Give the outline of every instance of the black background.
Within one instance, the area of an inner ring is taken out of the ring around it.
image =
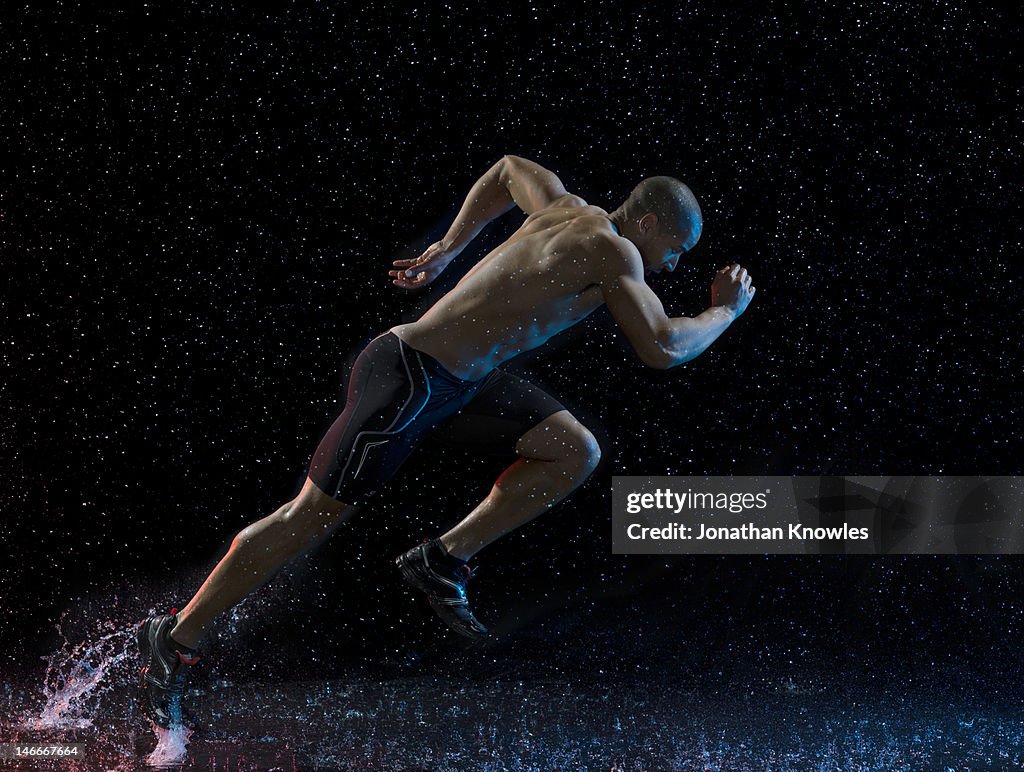
[[[570,501],[480,554],[480,614],[502,631],[492,661],[600,629],[610,651],[684,651],[696,661],[726,652],[791,663],[798,657],[850,658],[895,667],[969,655],[972,669],[1011,669],[1021,640],[1019,558],[629,558],[609,555],[611,474],[1012,474],[1020,472],[1020,121],[1019,36],[1015,19],[991,8],[945,4],[718,4],[464,5],[401,11],[388,4],[289,4],[271,13],[240,3],[156,3],[130,10],[66,4],[8,12],[2,28],[3,254],[1,535],[11,554],[0,568],[6,658],[48,649],[58,617],[128,621],[151,607],[182,606],[237,530],[292,497],[318,438],[338,410],[346,372],[361,345],[395,323],[412,320],[522,219],[516,211],[499,220],[427,291],[413,295],[391,286],[385,270],[442,235],[473,181],[506,152],[532,158],[557,172],[569,190],[611,211],[645,175],[671,174],[692,186],[705,212],[704,238],[673,274],[651,278],[671,314],[703,311],[713,270],[736,260],[749,267],[759,291],[749,311],[700,359],[663,373],[642,366],[604,310],[511,368],[545,385],[595,431],[603,447],[603,466]],[[501,469],[488,460],[426,449],[408,463],[378,507],[349,524],[317,556],[290,569],[259,593],[215,647],[268,645],[295,668],[366,661],[405,662],[455,646],[396,585],[390,557],[469,512]]]

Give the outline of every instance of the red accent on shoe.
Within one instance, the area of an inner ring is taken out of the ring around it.
[[[201,655],[184,655],[182,652],[175,650],[178,657],[179,663],[191,666],[196,664],[201,660]]]
[[[178,607],[177,609],[176,607],[171,609],[170,613],[172,616],[176,614],[178,611]]]
[[[424,544],[428,544],[430,543],[430,539],[427,537],[425,535],[422,539],[422,543]]]

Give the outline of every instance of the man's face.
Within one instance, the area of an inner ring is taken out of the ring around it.
[[[682,233],[680,228],[675,227],[661,229],[657,227],[655,235],[644,246],[641,253],[645,267],[645,274],[660,273],[664,271],[674,271],[682,255],[690,251],[696,244],[700,236],[700,228],[692,228]]]

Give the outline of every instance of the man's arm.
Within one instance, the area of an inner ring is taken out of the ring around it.
[[[459,252],[491,221],[517,205],[528,215],[548,206],[554,199],[568,195],[563,185],[554,173],[531,161],[514,155],[506,155],[491,167],[471,188],[460,211],[442,241],[450,251]]]
[[[506,155],[493,165],[471,188],[458,214],[444,237],[430,247],[418,258],[394,261],[394,265],[405,270],[390,270],[394,283],[405,288],[413,288],[429,283],[493,220],[518,205],[528,215],[546,207],[555,200],[569,195],[555,174],[535,163],[514,155]],[[581,199],[573,205],[585,205]]]
[[[604,255],[601,286],[604,299],[611,313],[640,357],[646,364],[659,369],[667,369],[691,360],[703,353],[746,308],[755,291],[748,273],[738,265],[729,266],[718,273],[712,285],[712,306],[696,317],[668,317],[660,300],[643,280],[643,263],[636,251],[613,243]]]

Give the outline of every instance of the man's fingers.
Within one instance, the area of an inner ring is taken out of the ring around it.
[[[411,269],[401,269],[399,270],[392,270],[388,271],[388,275],[397,278],[404,278],[413,276],[415,272]]]
[[[419,256],[420,257],[405,259],[400,259],[393,261],[393,265],[400,266],[414,266],[423,264],[429,262],[433,257],[426,254]]]
[[[393,279],[393,283],[403,288],[413,289],[427,282],[428,277],[426,272],[420,272],[414,276],[407,275],[407,271],[397,272],[396,279]]]

